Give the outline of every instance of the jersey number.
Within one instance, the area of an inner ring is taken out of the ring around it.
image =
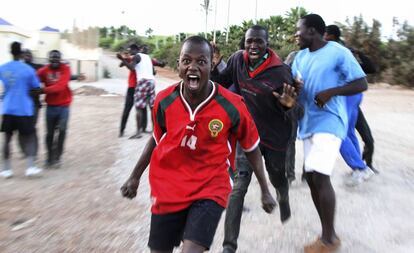
[[[185,135],[181,142],[181,147],[185,147],[186,146],[190,148],[191,150],[195,150],[196,148],[197,137],[193,135],[192,134],[189,138],[186,134],[186,137]]]

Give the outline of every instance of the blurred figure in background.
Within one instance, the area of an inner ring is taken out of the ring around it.
[[[369,126],[364,116],[360,107],[360,103],[362,102],[362,94],[355,94],[357,95],[347,97],[347,106],[349,122],[349,126],[347,138],[343,142],[341,146],[341,154],[348,166],[352,168],[353,172],[348,183],[350,185],[357,185],[370,178],[373,174],[373,172],[378,172],[372,166],[372,160],[374,149],[374,140]],[[360,51],[352,48],[349,48],[365,73],[370,74],[375,73],[375,67],[371,60]],[[334,41],[344,46],[346,44],[340,39],[341,33],[340,28],[335,25],[328,25],[324,35],[325,40],[330,41]],[[356,128],[365,144],[363,155],[361,153],[358,140],[355,133]]]
[[[123,137],[129,115],[134,103],[134,94],[137,82],[137,78],[135,68],[128,64],[125,64],[124,61],[130,63],[135,56],[139,51],[139,47],[135,44],[131,44],[128,49],[128,55],[117,54],[117,58],[121,60],[120,67],[124,66],[128,68],[129,72],[128,79],[128,86],[125,98],[125,102],[121,120],[120,130],[119,137]],[[140,124],[136,121],[137,127]]]
[[[68,85],[71,77],[69,66],[61,62],[61,52],[57,50],[53,50],[49,52],[49,64],[38,70],[39,79],[45,84],[41,91],[46,95],[45,100],[47,105],[46,114],[46,118],[47,132],[46,137],[47,155],[47,159],[46,163],[47,167],[60,167],[61,163],[61,157],[63,152],[69,116],[69,107],[72,101],[72,93]],[[57,129],[57,139],[55,139],[55,133]]]
[[[39,81],[33,68],[20,61],[22,56],[21,44],[18,42],[11,43],[11,53],[14,59],[0,67],[0,80],[3,82],[5,91],[4,94],[3,109],[2,113],[3,115],[1,131],[5,132],[4,147],[3,151],[4,167],[0,174],[4,178],[9,178],[13,176],[13,172],[11,168],[10,155],[10,142],[14,131],[19,130],[19,142],[27,160],[26,176],[35,176],[41,174],[42,169],[35,167],[35,161],[36,145],[34,111],[34,103],[30,95],[33,89],[39,89]]]

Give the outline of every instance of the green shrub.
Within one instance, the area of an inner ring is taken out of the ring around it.
[[[114,40],[112,38],[108,37],[109,38],[100,38],[99,41],[99,47],[101,47],[107,49],[111,48],[112,43],[113,45]]]

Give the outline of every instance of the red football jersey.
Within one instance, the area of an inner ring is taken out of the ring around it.
[[[58,69],[51,69],[50,64],[40,68],[37,72],[40,81],[44,83],[44,88],[43,90],[46,95],[45,100],[48,105],[55,106],[69,106],[72,101],[72,93],[69,87],[70,75],[70,69],[68,65],[61,63]]]
[[[182,92],[182,84],[178,83],[160,92],[156,97],[153,109],[154,125],[154,138],[157,144],[151,156],[149,177],[151,188],[151,196],[153,203],[151,211],[156,214],[170,213],[185,209],[198,199],[211,199],[226,208],[227,199],[231,189],[228,171],[231,159],[234,163],[235,142],[238,141],[245,151],[253,151],[258,145],[260,140],[255,124],[241,97],[232,93],[219,85],[210,82],[213,87],[210,95],[193,111],[184,98]]]

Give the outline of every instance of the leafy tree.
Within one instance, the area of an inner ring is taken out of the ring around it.
[[[345,23],[334,23],[341,28],[342,36],[347,47],[354,48],[363,52],[376,64],[378,72],[368,77],[370,81],[382,81],[414,87],[414,27],[405,22],[400,22],[397,18],[393,19],[395,34],[385,41],[381,35],[381,23],[375,19],[368,23],[360,15],[346,20]],[[175,69],[181,43],[189,34],[181,33],[173,36],[153,39],[153,31],[150,27],[146,32],[147,38],[137,36],[135,31],[123,26],[116,28],[112,26],[99,29],[101,47],[119,50],[133,43],[140,45],[144,43],[149,44],[151,48],[155,48],[155,42],[158,46],[154,56],[160,59],[167,60],[170,67]],[[279,56],[284,58],[292,51],[298,50],[294,37],[297,21],[308,12],[301,7],[291,9],[283,15],[270,16],[266,19],[261,19],[256,22],[269,30],[269,46],[276,51]],[[215,31],[216,43],[225,59],[239,49],[240,42],[248,28],[256,23],[251,20],[245,20],[239,25],[232,25],[227,29]],[[204,0],[202,5],[205,15],[207,29],[207,24],[210,1]],[[204,33],[200,31],[199,35],[204,35],[208,40],[212,40],[214,36],[213,32],[208,33],[205,29]],[[226,44],[227,34],[229,39]]]
[[[99,40],[99,47],[101,47],[107,49],[111,48],[111,47],[114,42],[114,40],[112,38],[108,37],[109,38],[105,37],[101,37]]]
[[[210,0],[203,0],[203,4],[200,5],[203,7],[203,8],[205,12],[205,35],[207,38],[207,32],[208,16],[209,8]]]
[[[153,37],[152,36],[153,30],[152,28],[148,28],[145,32],[145,35],[149,38]]]

